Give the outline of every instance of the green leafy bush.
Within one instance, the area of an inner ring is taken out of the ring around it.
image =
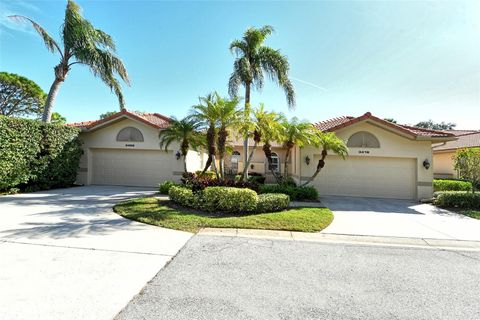
[[[255,191],[245,188],[219,187],[206,187],[203,192],[203,209],[211,212],[218,211],[230,213],[251,212],[256,210],[258,201],[258,197]]]
[[[433,184],[434,187],[434,191],[469,191],[472,189],[472,185],[470,182],[458,180],[438,179],[434,179]]]
[[[170,180],[167,180],[159,184],[159,192],[162,194],[169,194],[169,191],[172,186],[176,186],[177,184],[174,182]]]
[[[18,188],[24,190],[36,190],[70,186],[74,183],[79,165],[79,161],[81,154],[81,145],[78,135],[80,131],[76,128],[58,125],[46,124],[36,120],[22,119],[0,116],[0,191],[12,188]]]
[[[184,187],[178,186],[171,186],[168,193],[170,200],[181,205],[194,208],[196,207],[198,202],[195,194],[189,189]]]
[[[288,195],[292,201],[313,200],[318,200],[318,191],[314,187],[308,186],[299,187],[290,185],[265,184],[259,186],[259,194],[272,193],[282,193]]]
[[[457,191],[451,191],[447,192],[443,192],[438,194],[435,200],[435,204],[442,207],[451,208],[474,209],[480,209],[480,193],[476,193]]]
[[[267,193],[258,195],[257,212],[271,212],[280,211],[285,209],[289,206],[290,200],[289,196],[285,194],[277,193]]]

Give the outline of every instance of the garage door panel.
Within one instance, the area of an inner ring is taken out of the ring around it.
[[[173,179],[173,173],[175,164],[171,153],[165,153],[164,151],[132,150],[96,149],[92,153],[92,168],[93,166],[92,180],[92,184],[111,185],[140,186],[145,186],[156,187],[162,180]]]
[[[319,190],[320,194],[329,195],[340,195],[370,197],[394,198],[403,199],[413,199],[415,196],[415,184],[416,178],[415,169],[416,163],[415,159],[405,158],[361,157],[350,156],[345,161],[338,157],[330,156],[326,160],[326,164],[323,170],[317,177],[314,182],[315,187]]]

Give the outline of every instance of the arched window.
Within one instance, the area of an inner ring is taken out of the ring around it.
[[[118,132],[116,140],[122,142],[143,142],[144,138],[140,130],[136,128],[132,127],[125,127]]]
[[[347,145],[348,147],[361,148],[380,148],[380,144],[378,139],[372,134],[363,130],[352,135],[348,140]]]
[[[279,165],[280,167],[279,159],[278,155],[276,153],[272,152],[271,156],[271,160],[272,160],[270,165],[269,166],[269,170],[273,170],[275,172],[279,172]]]

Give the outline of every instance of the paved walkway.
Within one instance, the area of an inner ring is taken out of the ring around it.
[[[480,241],[480,220],[475,219],[435,207],[429,204],[420,204],[415,202],[403,200],[326,196],[322,196],[322,202],[334,212],[334,219],[332,224],[322,231],[322,233],[352,235],[402,237],[432,239]]]
[[[117,202],[133,197],[154,194],[154,190],[126,187],[88,186],[0,197],[0,271],[0,319],[112,319],[177,252],[190,238],[192,234],[142,224],[125,219],[112,212],[111,207]]]

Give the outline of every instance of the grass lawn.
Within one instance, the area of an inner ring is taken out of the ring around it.
[[[464,215],[471,217],[471,218],[480,219],[480,211],[478,210],[459,210],[455,211],[457,212]]]
[[[114,211],[125,218],[149,224],[167,228],[191,232],[196,232],[203,227],[262,229],[313,232],[320,231],[329,225],[333,219],[333,214],[328,208],[291,208],[287,210],[279,212],[233,216],[214,214],[210,214],[184,208],[173,204],[167,200],[159,200],[150,196],[149,198],[139,198],[120,203],[114,206]]]

